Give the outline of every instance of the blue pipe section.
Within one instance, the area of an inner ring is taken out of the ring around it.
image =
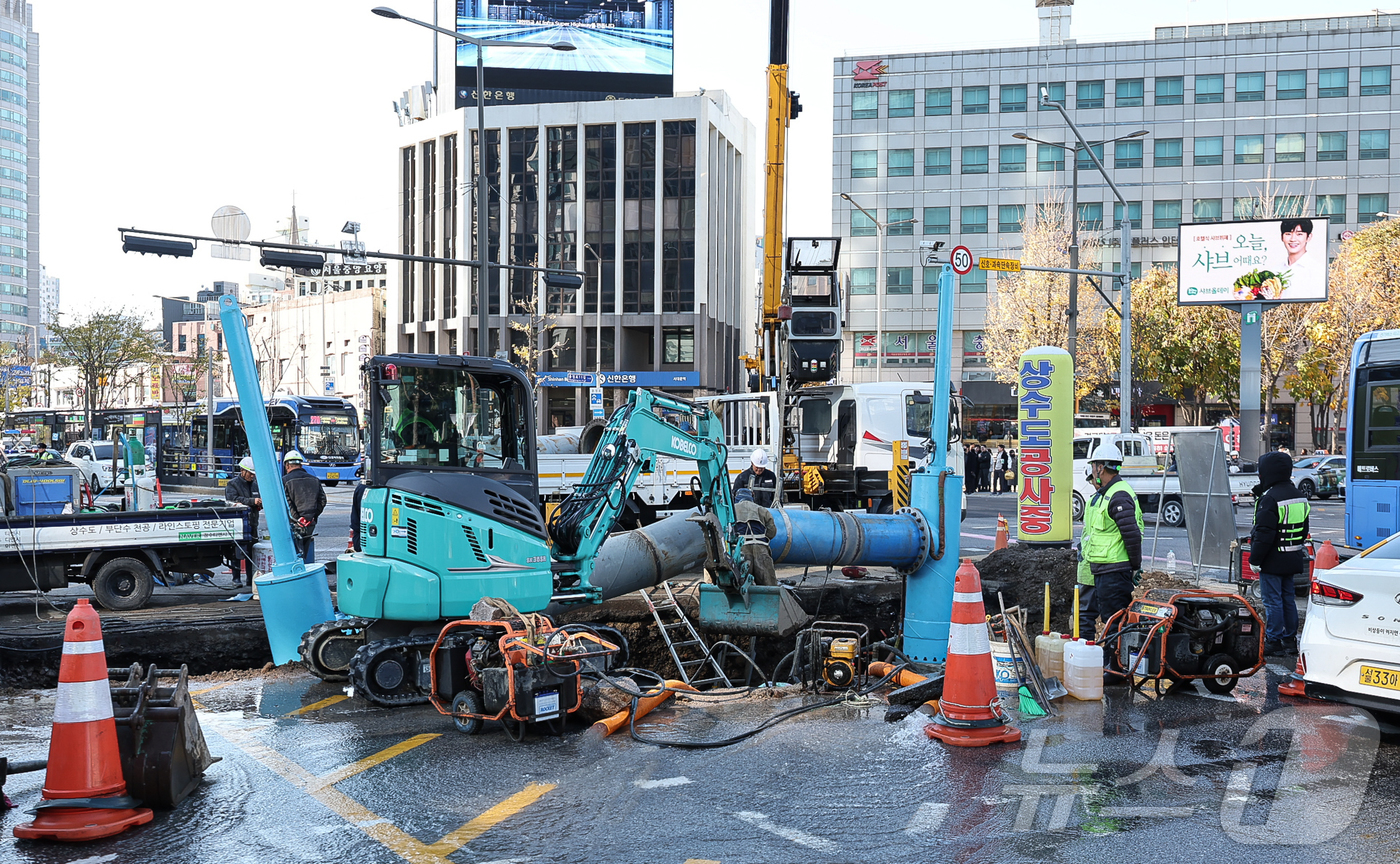
[[[905,513],[890,515],[805,510],[782,508],[773,510],[777,531],[769,544],[775,563],[795,565],[829,565],[840,567],[850,565],[885,566],[908,572],[917,568],[928,553],[929,537],[919,518]]]
[[[258,490],[267,516],[275,563],[271,571],[255,578],[273,659],[278,665],[298,660],[301,636],[313,626],[334,619],[335,614],[323,565],[304,565],[296,554],[291,532],[288,508],[245,320],[237,301],[230,294],[220,298],[220,317],[249,448],[259,480]]]
[[[946,662],[956,573],[959,564],[962,477],[946,473],[951,385],[951,349],[953,330],[954,276],[951,265],[944,264],[939,279],[938,351],[935,363],[934,392],[943,398],[934,398],[934,452],[927,466],[911,476],[911,504],[935,524],[936,553],[927,557],[906,582],[904,634],[904,652],[912,659],[927,662]]]

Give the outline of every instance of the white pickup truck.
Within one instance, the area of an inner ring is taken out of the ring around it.
[[[1094,451],[1104,441],[1115,443],[1124,455],[1122,476],[1133,488],[1145,513],[1159,512],[1162,523],[1169,527],[1180,527],[1186,524],[1178,476],[1162,467],[1149,438],[1137,433],[1122,433],[1111,430],[1077,430],[1074,442],[1074,464],[1073,519],[1082,520],[1086,503],[1096,491],[1089,477],[1089,459]],[[1228,473],[1231,492],[1237,497],[1252,496],[1252,489],[1259,482],[1257,473]]]

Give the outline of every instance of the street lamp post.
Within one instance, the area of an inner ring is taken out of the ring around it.
[[[1131,343],[1131,295],[1130,258],[1131,224],[1128,204],[1102,163],[1061,104],[1050,100],[1047,88],[1041,87],[1040,104],[1057,110],[1076,137],[1079,148],[1084,149],[1122,207],[1123,218],[1120,224],[1120,277],[1121,288],[1120,303],[1121,317],[1120,340],[1120,430],[1125,433],[1131,431],[1132,376],[1131,369],[1132,352]]]
[[[568,42],[546,43],[506,40],[480,39],[403,15],[388,7],[375,7],[370,11],[382,17],[409,22],[476,47],[476,78],[475,82],[477,110],[476,211],[477,262],[478,270],[477,284],[478,324],[477,353],[484,358],[489,356],[487,284],[489,280],[489,255],[486,176],[485,169],[486,147],[484,115],[484,47],[547,48],[563,51],[573,51],[576,46]],[[469,143],[470,132],[464,111],[462,151]],[[464,225],[466,216],[464,203]]]
[[[876,348],[876,365],[877,371],[883,368],[883,308],[886,284],[884,260],[884,239],[887,228],[894,225],[916,223],[917,219],[906,219],[888,223],[882,223],[871,213],[852,199],[847,193],[842,193],[841,197],[871,220],[877,230],[877,294],[876,309],[877,315]]]
[[[1079,270],[1078,218],[1078,153],[1081,148],[1077,143],[1072,147],[1057,143],[1042,141],[1021,132],[1012,134],[1013,138],[1070,151],[1073,163],[1072,173],[1071,236],[1069,251],[1069,269]],[[1067,320],[1067,348],[1072,358],[1077,356],[1078,279],[1079,274],[1072,272],[1069,276],[1069,290]],[[1100,146],[1110,143],[1144,137],[1150,133],[1146,130],[1140,130],[1127,135],[1096,142],[1089,146]]]

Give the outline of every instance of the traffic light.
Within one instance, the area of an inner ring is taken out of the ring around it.
[[[324,267],[325,259],[323,255],[317,254],[292,252],[265,248],[261,250],[260,265],[264,267],[318,270]]]
[[[123,253],[132,252],[161,256],[168,255],[174,257],[192,257],[194,253],[194,244],[190,242],[152,237],[129,235],[122,236],[123,244],[122,249]]]
[[[789,116],[790,120],[796,120],[803,109],[803,107],[800,102],[800,94],[789,90],[790,102],[790,107]]]
[[[582,286],[582,276],[578,274],[555,271],[545,271],[544,282],[547,287],[564,291],[571,291],[576,290]]]

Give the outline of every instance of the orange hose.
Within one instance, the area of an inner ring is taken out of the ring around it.
[[[637,702],[637,710],[636,717],[640,719],[673,695],[672,690],[683,690],[697,692],[696,689],[683,681],[668,679],[665,683],[669,689],[657,695],[640,698]],[[629,725],[630,708],[594,723],[592,728],[602,731],[604,738]]]
[[[900,671],[890,682],[897,688],[906,687],[927,680],[926,677],[905,669]],[[895,668],[894,664],[877,661],[871,663],[869,667],[869,675],[877,680],[885,677]],[[937,700],[930,700],[924,704],[932,707],[936,713],[939,706]]]

